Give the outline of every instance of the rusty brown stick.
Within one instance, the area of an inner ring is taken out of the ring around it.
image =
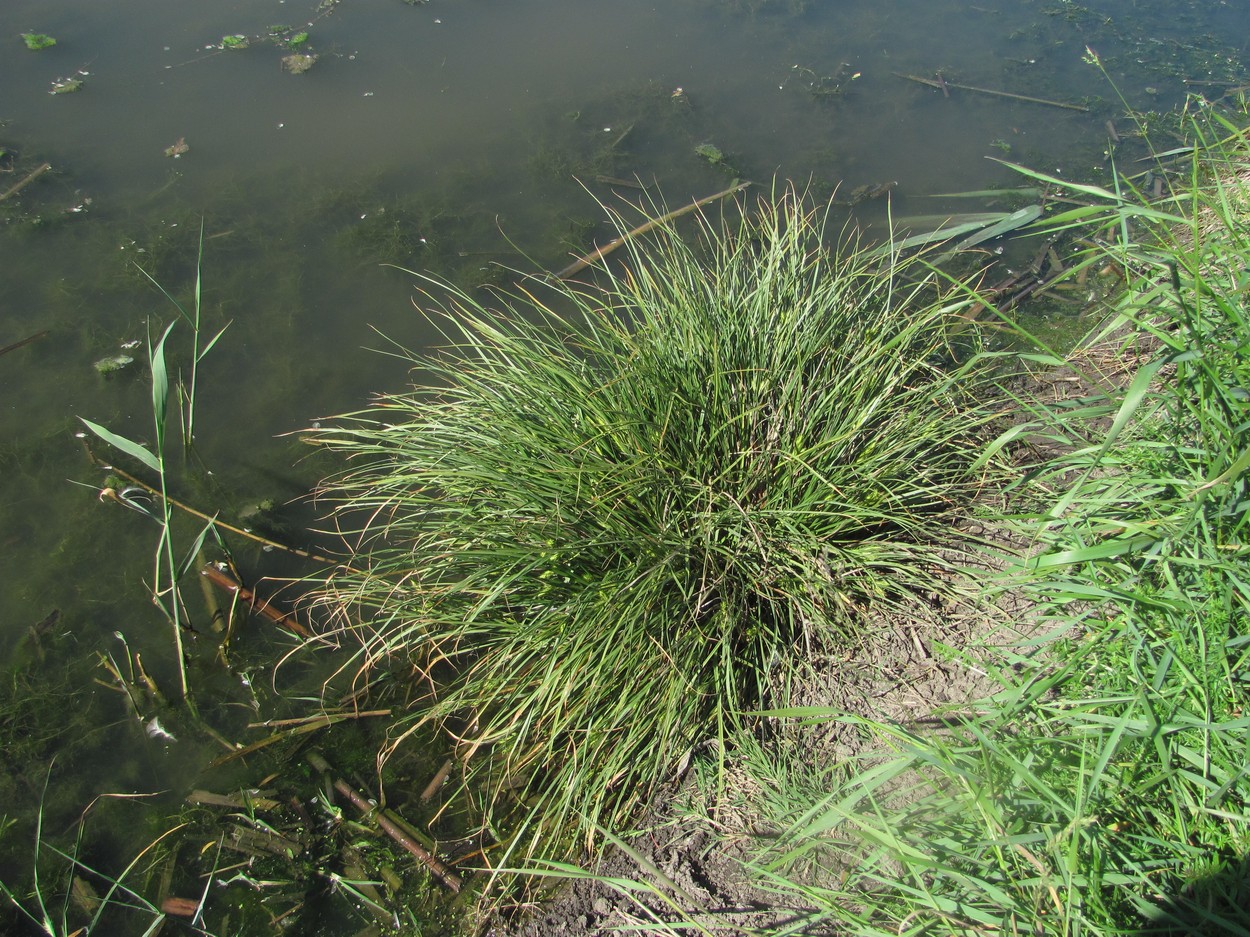
[[[40,176],[51,169],[51,163],[44,162],[16,184],[0,195],[0,201],[3,201],[16,194]]]
[[[305,757],[312,767],[329,775],[335,789],[366,816],[372,814],[379,827],[397,843],[425,865],[451,891],[459,893],[462,887],[461,879],[436,857],[414,840],[385,815],[383,811],[371,803],[343,780],[334,776],[327,761],[318,752],[308,752]]]
[[[275,609],[264,600],[210,563],[202,567],[201,574],[215,585],[231,595],[235,595],[251,609],[282,627],[304,638],[313,638],[312,633],[293,617]]]

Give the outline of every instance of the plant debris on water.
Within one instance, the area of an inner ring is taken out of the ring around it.
[[[164,155],[173,158],[178,158],[190,151],[190,147],[187,143],[185,137],[179,137],[174,144],[164,149]]]
[[[282,62],[285,69],[292,74],[301,74],[305,73],[313,67],[317,60],[318,56],[313,54],[305,54],[293,53],[282,58]]]
[[[58,95],[72,93],[80,90],[84,84],[84,80],[80,77],[74,76],[67,78],[58,78],[53,81],[51,87],[50,94]]]
[[[57,44],[56,39],[49,35],[38,33],[24,33],[20,35],[29,50],[38,51],[53,47]]]
[[[135,359],[131,356],[123,354],[118,354],[105,357],[98,360],[94,363],[94,367],[99,374],[107,375],[112,374],[127,368],[134,363]]]

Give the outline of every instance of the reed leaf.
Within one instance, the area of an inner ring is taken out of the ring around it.
[[[159,473],[161,469],[160,462],[148,449],[140,444],[114,433],[106,428],[87,419],[79,418],[88,429],[102,440],[141,462],[144,466],[155,472]]]

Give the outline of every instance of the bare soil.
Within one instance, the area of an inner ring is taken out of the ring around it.
[[[672,785],[667,795],[638,826],[644,833],[629,842],[642,861],[617,848],[609,850],[586,865],[599,879],[573,880],[547,899],[497,917],[479,932],[484,937],[576,937],[613,933],[655,920],[677,921],[673,906],[704,908],[719,934],[779,924],[802,914],[802,909],[779,906],[777,895],[760,889],[744,871],[744,864],[769,836],[777,834],[751,802],[755,780],[729,753],[728,772],[732,796],[719,804],[708,804],[692,770]],[[891,616],[876,621],[871,642],[854,653],[813,653],[803,683],[792,692],[791,705],[825,707],[877,721],[916,725],[984,696],[995,686],[978,662],[995,655],[994,646],[1019,640],[1018,623],[1025,612],[1007,597],[997,605],[934,609],[922,619]],[[832,721],[800,730],[776,724],[761,727],[793,758],[795,749],[819,766],[858,755],[869,741],[850,721]],[[603,882],[604,877],[644,883],[649,890],[624,891]]]

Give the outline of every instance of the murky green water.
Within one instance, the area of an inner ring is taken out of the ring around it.
[[[522,4],[500,0],[345,0],[319,10],[311,0],[203,4],[149,0],[5,0],[0,18],[0,195],[48,161],[52,168],[0,204],[0,346],[47,334],[0,357],[0,643],[11,662],[4,701],[3,815],[15,822],[0,843],[2,879],[22,883],[33,856],[33,819],[54,754],[46,812],[53,841],[100,792],[167,792],[149,801],[102,806],[96,861],[114,872],[165,827],[190,787],[230,790],[284,770],[301,783],[306,771],[278,760],[207,770],[223,748],[192,723],[175,743],[149,738],[96,655],[110,653],[122,669],[135,651],[167,693],[178,687],[170,626],[148,600],[157,525],[97,496],[104,477],[83,452],[81,416],[144,443],[153,439],[145,347],[177,314],[141,269],[190,308],[202,224],[204,337],[230,326],[198,372],[196,464],[174,471],[176,495],[233,523],[260,525],[296,545],[316,544],[301,497],[334,466],[289,435],[325,415],[361,408],[373,392],[401,387],[407,371],[386,342],[418,349],[433,337],[410,301],[413,279],[388,264],[433,271],[464,284],[507,281],[498,263],[524,270],[558,267],[608,232],[595,198],[620,207],[640,193],[601,179],[640,179],[671,207],[726,187],[733,178],[802,180],[822,195],[890,181],[895,215],[983,208],[931,195],[1015,183],[1002,158],[1073,178],[1097,178],[1107,167],[1109,120],[1122,136],[1118,159],[1144,155],[1114,89],[1082,57],[1095,47],[1123,96],[1168,140],[1167,113],[1195,92],[1214,100],[1243,84],[1250,16],[1236,4],[1041,0],[1001,3],[762,0],[552,0]],[[309,712],[319,662],[301,657],[273,676],[275,659],[291,645],[256,621],[240,627],[223,664],[211,629],[192,637],[190,678],[205,721],[230,742],[256,740],[248,721]],[[235,539],[236,558],[247,577],[298,575],[311,568]],[[1085,111],[909,81],[939,74],[948,82],[1086,107]],[[326,933],[354,933],[365,925],[343,901]],[[170,340],[172,363],[186,369],[191,331],[181,324]],[[174,859],[212,843],[202,815]],[[130,368],[102,377],[93,362],[120,354],[138,359]],[[318,56],[306,74],[287,73],[281,60],[295,51]],[[28,52],[19,33],[52,34],[56,47]],[[861,224],[881,223],[883,201],[856,207]],[[81,79],[79,91],[49,94],[56,79]],[[140,881],[155,895],[164,866],[156,864]],[[249,36],[247,49],[218,48],[231,35]],[[258,520],[248,508],[266,500],[277,506]],[[158,711],[164,723],[184,722],[172,706]],[[181,521],[177,533],[185,545],[198,529]],[[35,643],[28,630],[56,614]],[[188,602],[193,622],[203,626],[204,609]],[[723,155],[717,162],[697,154],[707,144]],[[281,43],[307,30],[298,50]]]

